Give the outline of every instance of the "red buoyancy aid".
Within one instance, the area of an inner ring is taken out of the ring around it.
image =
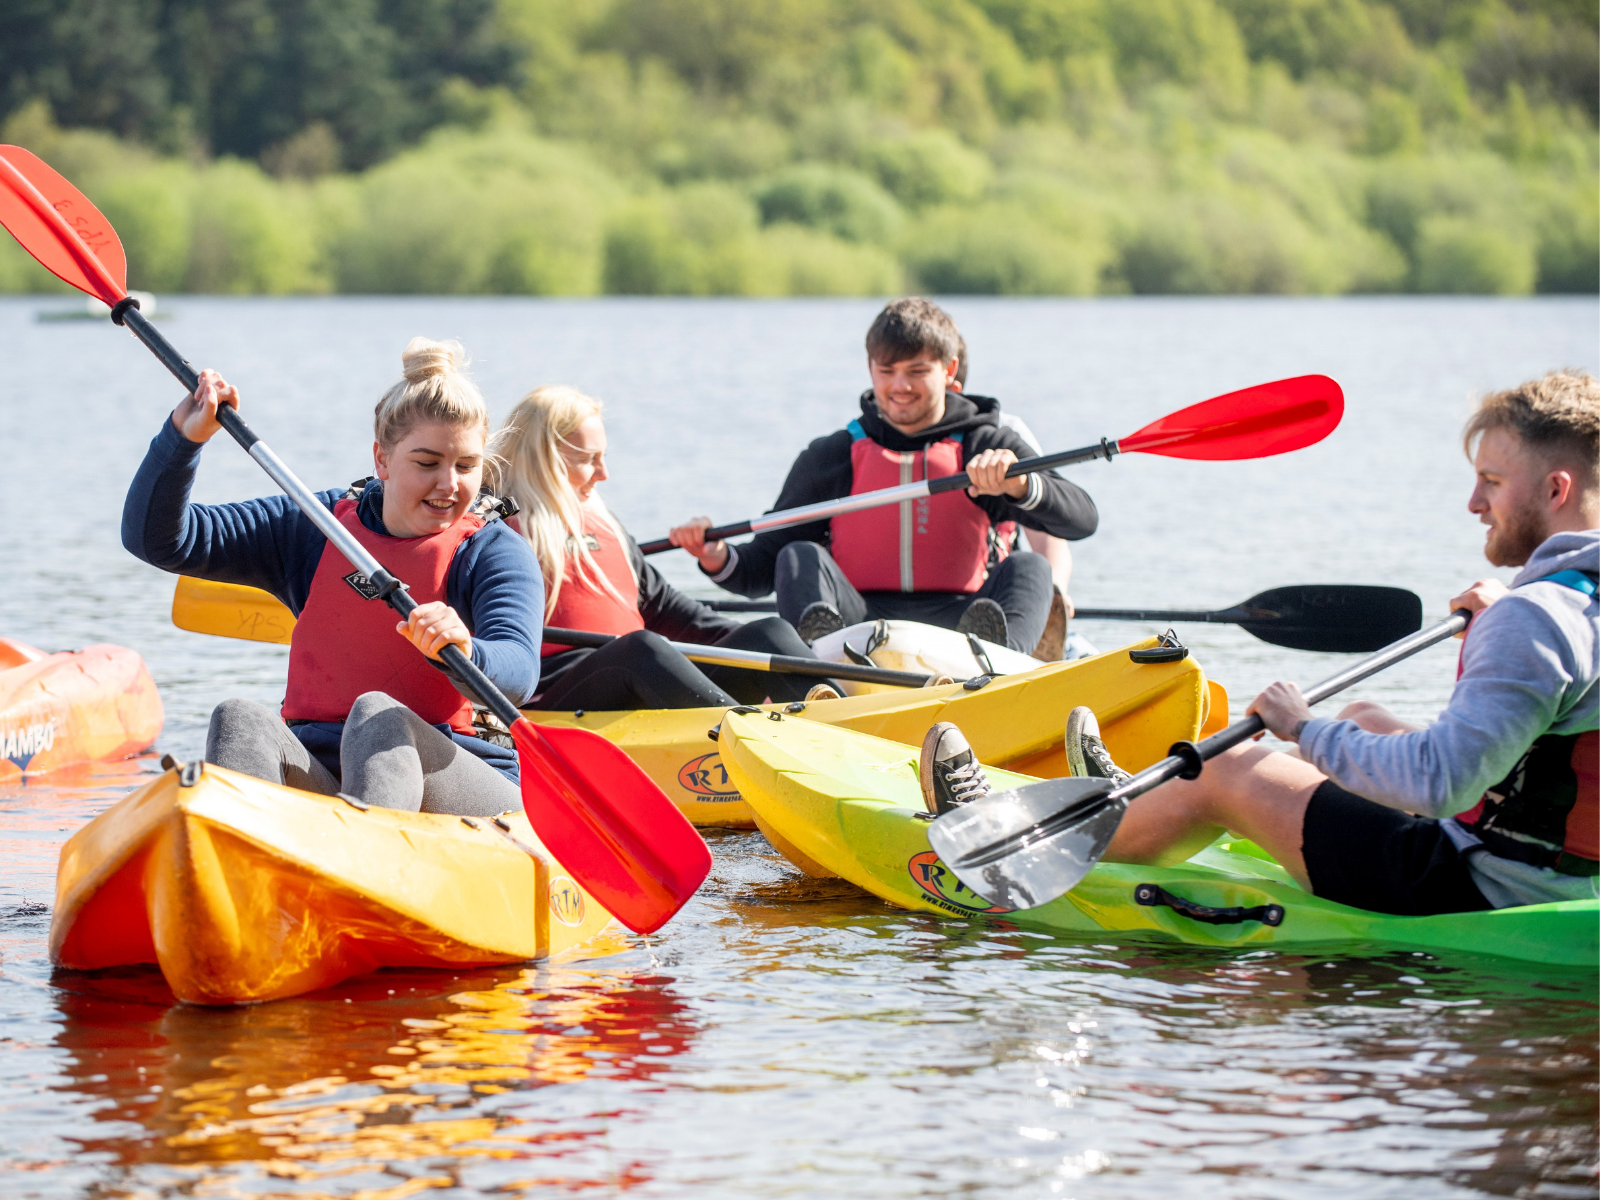
[[[1489,851],[1504,857],[1578,876],[1600,875],[1600,730],[1564,735],[1545,733],[1536,738],[1502,781],[1489,789],[1475,807],[1455,818],[1479,837]],[[1547,578],[1593,595],[1595,586],[1566,578],[1576,572],[1565,572]],[[1463,668],[1458,660],[1458,679]]]
[[[547,624],[555,627],[621,635],[645,628],[638,606],[638,585],[630,565],[626,547],[613,522],[592,502],[582,506],[583,534],[592,563],[622,596],[620,600],[586,572],[581,574],[577,570],[577,558],[570,545],[565,577],[553,610],[547,619]],[[542,645],[542,657],[571,648],[546,641]]]
[[[459,733],[472,734],[473,704],[452,685],[450,678],[396,631],[397,614],[382,600],[366,598],[372,584],[329,542],[322,551],[305,606],[292,633],[286,697],[281,711],[285,720],[344,722],[357,698],[368,691],[383,691],[431,724],[447,724]],[[334,515],[389,573],[405,582],[412,597],[420,604],[445,600],[448,571],[460,545],[485,525],[481,517],[468,513],[442,533],[414,538],[388,536],[366,529],[358,515],[358,501],[347,497],[336,502]]]
[[[831,555],[850,582],[859,591],[974,593],[987,578],[992,524],[987,512],[960,489],[938,495],[836,516],[831,521]],[[942,439],[914,452],[890,451],[867,437],[857,421],[851,422],[852,495],[961,472],[964,463],[960,436]]]

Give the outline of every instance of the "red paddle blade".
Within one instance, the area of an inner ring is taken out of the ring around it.
[[[0,145],[0,222],[30,254],[57,277],[112,306],[125,296],[126,261],[122,245],[110,222],[71,183],[30,152],[18,146]]]
[[[1120,452],[1140,452],[1197,460],[1236,460],[1271,456],[1303,448],[1322,440],[1338,426],[1343,414],[1343,391],[1333,379],[1320,375],[1307,375],[1259,385],[1206,400],[1168,415],[1117,441]]]
[[[619,747],[590,731],[576,728],[535,726],[523,717],[510,728],[519,751],[523,804],[535,832],[552,854],[611,914],[636,933],[650,933],[664,924],[690,898],[709,872],[713,858],[705,842],[667,796]]]

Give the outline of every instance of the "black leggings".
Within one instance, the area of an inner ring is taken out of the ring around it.
[[[543,689],[530,708],[555,711],[610,711],[659,708],[717,707],[803,699],[808,689],[824,679],[693,663],[662,637],[649,631],[636,631],[597,649],[573,649],[543,659]],[[749,622],[712,643],[720,647],[811,658],[815,656],[787,622],[775,617]]]

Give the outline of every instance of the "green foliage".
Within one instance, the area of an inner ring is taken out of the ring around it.
[[[884,244],[892,242],[904,218],[894,199],[870,179],[856,171],[807,162],[785,170],[766,182],[755,194],[763,223],[787,222],[823,230],[850,241]]]
[[[13,0],[0,8],[0,138],[32,148],[101,204],[126,242],[131,285],[160,291],[593,294],[880,294],[904,287],[977,293],[1474,291],[1600,291],[1600,12],[1592,0],[848,0]],[[55,289],[60,285],[13,247],[0,247],[0,291]]]
[[[233,160],[222,160],[195,177],[192,193],[193,217],[184,289],[197,292],[285,294],[328,291],[328,279],[318,269],[318,253],[307,195],[301,186],[275,184],[254,165]]]
[[[1437,215],[1426,218],[1420,225],[1416,257],[1419,289],[1431,293],[1480,293],[1522,295],[1532,292],[1536,275],[1536,264],[1532,246],[1526,241],[1497,228],[1460,217]]]
[[[119,233],[127,257],[129,286],[137,291],[170,292],[181,290],[186,282],[194,231],[192,173],[172,163],[150,168],[112,176],[96,193],[97,204]]]
[[[1070,239],[1035,219],[1025,207],[1009,204],[989,204],[970,209],[942,209],[918,223],[908,240],[906,257],[921,289],[934,293],[1092,295],[1098,290],[1100,270],[1109,253],[1103,243]]]

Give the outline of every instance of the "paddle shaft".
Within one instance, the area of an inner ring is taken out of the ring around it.
[[[854,664],[826,662],[818,659],[681,643],[669,642],[671,646],[692,661],[752,670],[848,680],[902,687],[918,688],[929,685],[934,677],[930,675]],[[617,639],[614,635],[546,626],[544,633],[546,642],[579,647],[601,647]]]
[[[383,599],[403,620],[418,606],[402,582],[389,574],[337,518],[249,426],[232,406],[219,405],[216,413],[219,423],[353,566],[365,574],[377,589],[377,598]],[[441,649],[440,658],[449,669],[457,686],[471,699],[487,706],[508,726],[522,716],[516,707],[458,645],[452,643]],[[199,387],[199,373],[133,304],[119,305],[115,316],[156,356],[192,395]]]
[[[1106,801],[1130,799],[1174,778],[1198,776],[1200,764],[1264,731],[1266,726],[1258,714],[1251,715],[1199,743],[1178,743],[1169,757],[1139,773],[1106,794]],[[1464,629],[1471,618],[1471,612],[1462,608],[1435,625],[1411,635],[1327,678],[1302,694],[1307,706],[1314,705],[1432,645],[1452,637]]]
[[[1076,608],[1073,619],[1136,620],[1217,623],[1231,624],[1260,619],[1260,614],[1253,614],[1243,607],[1236,607],[1224,610],[1206,611],[1151,609]],[[712,600],[702,602],[717,612],[740,613],[773,613],[777,611],[777,602],[769,600]]]
[[[1265,725],[1259,714],[1253,714],[1198,743],[1176,742],[1167,757],[1106,792],[1086,797],[1026,829],[962,856],[958,865],[966,870],[986,866],[1085,820],[1109,807],[1132,799],[1176,778],[1197,779],[1204,762],[1264,731]],[[1466,628],[1472,613],[1462,608],[1443,621],[1400,640],[1324,680],[1303,693],[1304,701],[1311,706]]]
[[[906,502],[965,488],[972,482],[965,471],[954,474],[769,513],[750,520],[708,529],[704,534],[707,542],[799,524],[900,502]],[[1117,441],[1103,439],[1100,443],[1082,448],[1019,460],[1007,470],[1005,478],[1013,478],[1060,466],[1070,465],[1103,457],[1108,461],[1120,451]],[[651,555],[674,548],[671,540],[663,538],[640,544],[642,554]]]

